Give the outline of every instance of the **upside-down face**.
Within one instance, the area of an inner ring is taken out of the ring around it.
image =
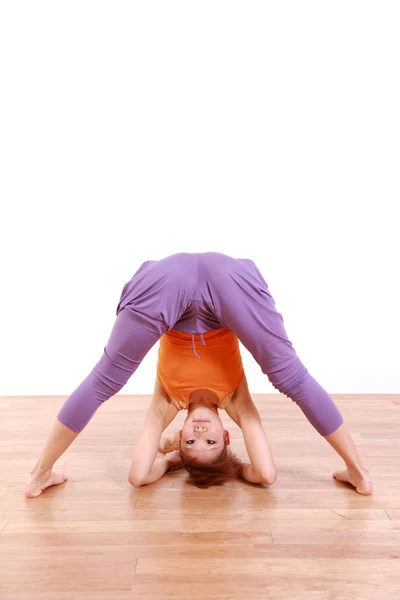
[[[205,463],[215,461],[224,449],[230,442],[228,431],[224,430],[222,422],[218,414],[217,408],[200,402],[197,402],[189,406],[188,414],[178,439],[182,453],[189,460],[195,458]]]

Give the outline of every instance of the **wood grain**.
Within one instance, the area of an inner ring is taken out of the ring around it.
[[[127,481],[130,457],[151,397],[120,395],[107,402],[58,464],[69,476],[67,484],[49,490],[33,501],[23,497],[24,484],[64,397],[0,397],[0,600],[126,600],[134,598],[184,600],[197,596],[228,600],[400,600],[400,396],[391,395],[339,395],[335,397],[362,455],[369,466],[374,485],[374,496],[366,498],[332,479],[332,472],[341,466],[340,459],[306,421],[297,407],[283,396],[254,395],[278,466],[278,481],[270,488],[236,481],[219,488],[200,490],[188,485],[185,472],[174,472],[147,488],[132,489]],[[239,429],[224,416],[223,421],[231,433],[232,447],[239,457],[245,458],[245,450]],[[169,430],[172,435],[183,423],[183,412]]]

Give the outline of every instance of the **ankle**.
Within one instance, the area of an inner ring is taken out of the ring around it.
[[[50,475],[52,471],[52,467],[45,466],[40,464],[39,464],[35,466],[35,467],[31,472],[31,476],[35,478],[41,477],[45,475]]]
[[[368,476],[368,469],[363,465],[359,463],[358,464],[350,463],[346,463],[347,469],[357,475],[363,477]]]

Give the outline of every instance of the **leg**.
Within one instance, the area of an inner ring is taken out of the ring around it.
[[[54,424],[41,454],[34,468],[31,473],[31,478],[25,489],[25,493],[26,497],[33,498],[38,496],[46,489],[51,486],[61,484],[68,478],[62,474],[53,473],[52,469],[55,462],[65,451],[71,444],[78,435],[78,433],[70,430],[57,420]]]
[[[62,407],[39,459],[26,490],[26,496],[31,497],[37,497],[47,486],[64,481],[61,476],[52,474],[52,469],[55,462],[66,450],[87,424],[101,404],[119,391],[135,371],[143,358],[159,337],[158,330],[150,331],[142,327],[134,312],[125,307],[118,315],[107,345],[100,360],[91,372],[75,391],[71,394]]]
[[[253,356],[276,389],[296,402],[310,422],[348,463],[348,467],[363,472],[353,441],[342,426],[343,419],[333,400],[323,388],[313,379],[299,359],[285,331],[282,317],[276,310],[274,301],[266,283],[253,261],[242,259],[237,260],[220,254],[211,253],[204,256],[201,264],[202,288],[205,303],[209,304],[222,324],[236,334],[239,339]]]
[[[39,495],[45,488],[61,482],[62,476],[52,475],[52,468],[55,462],[65,451],[90,420],[101,404],[122,389],[130,377],[134,373],[149,350],[166,331],[171,328],[184,312],[194,293],[187,281],[187,272],[180,265],[186,261],[178,255],[161,261],[151,263],[148,267],[140,269],[129,284],[125,284],[121,298],[125,300],[122,308],[119,303],[117,311],[118,315],[103,355],[90,374],[68,398],[61,409],[49,437],[33,472],[32,477],[26,489],[26,496],[33,497]]]
[[[370,495],[372,492],[372,484],[369,478],[367,469],[363,464],[349,432],[343,423],[336,431],[325,438],[338,454],[342,457],[346,464],[346,470],[335,472],[334,477],[337,481],[348,483],[354,486],[357,492],[363,495]]]

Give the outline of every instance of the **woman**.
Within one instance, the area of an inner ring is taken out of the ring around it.
[[[87,377],[69,397],[63,405],[33,472],[26,490],[27,497],[37,497],[45,488],[65,481],[65,476],[52,473],[53,465],[86,425],[103,402],[121,390],[153,345],[166,333],[189,334],[193,353],[199,362],[202,360],[196,350],[195,334],[199,334],[203,345],[205,334],[223,329],[240,340],[253,356],[275,388],[296,402],[310,422],[346,462],[346,469],[335,474],[336,479],[352,484],[360,494],[372,493],[372,485],[338,409],[328,394],[309,374],[295,352],[285,332],[282,316],[278,313],[266,282],[252,260],[237,259],[218,253],[197,254],[179,253],[160,260],[145,262],[123,289],[117,309],[117,318],[102,357]],[[144,437],[139,441],[130,476],[134,483],[145,482],[152,471],[158,447],[154,440],[159,439],[176,406],[172,402],[162,401],[156,389],[154,404],[147,417],[144,429],[153,432],[151,447],[144,447],[147,458],[138,462],[137,457],[142,455]],[[207,372],[199,389],[210,389]],[[183,361],[182,370],[176,380],[187,376]],[[259,465],[261,475],[272,475]],[[238,418],[234,401],[232,407],[234,417]],[[252,465],[248,471],[252,473],[256,466]],[[248,410],[243,405],[243,414]]]
[[[159,356],[154,394],[143,428],[136,447],[129,474],[129,480],[134,487],[153,483],[169,470],[178,468],[183,465],[190,475],[193,482],[199,487],[219,484],[239,476],[253,483],[272,484],[276,479],[276,470],[267,439],[264,432],[259,414],[251,398],[245,378],[237,337],[226,328],[203,334],[201,340],[205,347],[199,350],[201,356],[195,356],[192,349],[192,336],[175,331],[163,335],[160,341]],[[230,443],[229,432],[224,429],[217,409],[224,409],[242,430],[251,464],[242,463],[227,449]],[[160,447],[161,434],[181,409],[187,409],[188,413],[183,428],[172,442],[168,441]],[[174,454],[155,461],[158,451],[164,454]],[[209,389],[201,389],[206,381]]]

